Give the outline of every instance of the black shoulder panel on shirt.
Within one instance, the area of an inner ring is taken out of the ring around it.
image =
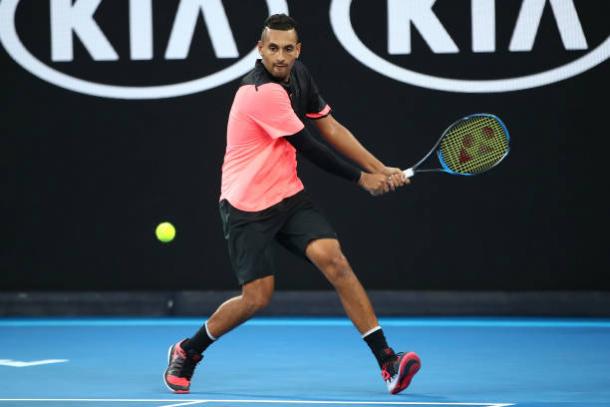
[[[257,60],[254,68],[242,78],[241,86],[254,85],[257,90],[259,86],[269,83],[278,83],[284,88],[289,96],[294,111],[299,117],[304,118],[306,113],[310,111],[312,103],[312,93],[315,97],[316,105],[325,104],[318,101],[317,90],[313,89],[311,76],[308,70],[302,62],[296,60],[293,66],[290,77],[290,81],[287,83],[280,81],[271,75],[266,69],[261,60]]]
[[[257,60],[253,69],[247,74],[243,77],[241,82],[241,86],[248,85],[254,85],[256,88],[267,83],[279,83],[279,81],[270,74],[263,65],[261,60]]]

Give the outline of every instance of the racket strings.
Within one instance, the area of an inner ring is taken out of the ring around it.
[[[453,172],[465,175],[481,173],[493,167],[505,157],[509,149],[509,141],[505,129],[494,117],[486,116],[475,116],[458,123],[452,128],[448,130],[440,145],[439,158],[446,167]]]

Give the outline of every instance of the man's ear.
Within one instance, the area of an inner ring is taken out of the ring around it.
[[[301,51],[301,44],[302,43],[298,42],[295,47],[296,49],[296,58],[299,58]]]
[[[262,55],[263,42],[260,39],[257,43],[257,47],[259,52],[259,55],[263,56]]]

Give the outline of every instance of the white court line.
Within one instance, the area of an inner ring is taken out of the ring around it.
[[[506,407],[514,405],[514,403],[479,403],[457,402],[402,402],[380,401],[339,401],[335,400],[331,401],[317,400],[240,400],[228,399],[226,400],[218,399],[206,400],[203,402],[212,403],[231,403],[284,404],[321,404],[344,405],[377,405],[381,406],[386,405],[432,406],[470,406],[493,407]]]
[[[198,404],[202,404],[206,402],[207,401],[199,401],[195,400],[195,401],[186,402],[182,403],[168,405],[162,406],[160,407],[175,407],[191,405]]]
[[[0,399],[0,403],[7,401],[16,402],[134,402],[156,402],[163,403],[167,402],[179,404],[164,405],[160,407],[173,407],[209,403],[245,403],[260,404],[264,403],[271,404],[320,404],[343,405],[377,405],[381,406],[386,405],[393,406],[397,405],[420,406],[470,406],[493,407],[506,407],[515,405],[515,403],[496,403],[498,402],[486,403],[456,402],[423,402],[359,401],[338,401],[334,400],[330,401],[312,400],[260,400],[210,399],[199,400],[169,399],[66,399],[56,398],[58,399],[14,398],[10,399]]]
[[[21,368],[22,367],[28,367],[41,365],[61,363],[68,362],[68,359],[50,359],[27,362],[14,360],[10,359],[0,359],[0,365],[5,366]]]

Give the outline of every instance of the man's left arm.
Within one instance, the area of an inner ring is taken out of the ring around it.
[[[386,166],[363,146],[349,130],[341,124],[330,114],[313,121],[323,137],[332,147],[344,156],[357,164],[366,171],[370,173],[381,173],[391,178],[393,187],[405,185],[409,183],[409,179],[405,177],[401,170],[398,168]]]

